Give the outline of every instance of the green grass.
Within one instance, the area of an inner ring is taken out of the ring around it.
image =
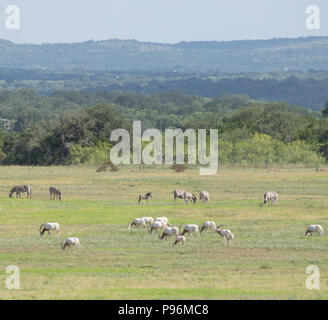
[[[176,173],[165,166],[148,168],[144,172],[130,165],[117,172],[96,173],[94,168],[68,167],[0,167],[0,298],[5,299],[327,299],[328,277],[327,271],[328,253],[328,237],[304,238],[306,226],[311,223],[320,223],[328,231],[328,173],[307,169],[283,170],[271,174],[264,169],[243,169],[221,168],[219,173],[213,176],[199,176],[198,170],[190,169],[183,173]],[[128,231],[127,224],[137,216],[167,216],[172,224],[195,223],[199,224],[208,219],[227,226],[235,235],[235,248],[226,248],[217,235],[209,232],[203,233],[200,238],[188,238],[184,247],[172,247],[173,240],[161,241],[156,234],[150,235],[143,229]],[[174,206],[172,191],[176,188],[183,188],[197,193],[201,190],[209,190],[211,199],[209,204],[185,205],[181,200]],[[320,267],[320,291],[305,289],[305,269],[310,263]],[[33,190],[33,200],[8,198],[9,188],[18,183],[29,183]],[[5,289],[6,267],[13,264],[20,268],[20,290],[9,290]],[[40,225],[45,222],[60,222],[62,229],[62,234],[40,238],[38,231]],[[59,244],[68,236],[79,236],[82,246],[80,250],[72,248],[63,253]],[[280,196],[279,205],[263,207],[262,203],[263,193],[268,190],[276,190]],[[63,201],[49,201],[48,189],[50,185],[58,186],[63,192]],[[137,204],[137,195],[152,190],[154,197],[149,203]]]

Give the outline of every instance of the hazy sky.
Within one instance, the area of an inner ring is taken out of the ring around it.
[[[198,0],[33,0],[0,0],[0,37],[18,43],[77,42],[91,40],[101,40],[114,38],[156,42],[175,42],[184,41],[256,39],[266,39],[276,37],[296,37],[314,35],[328,35],[328,0]],[[16,5],[20,8],[21,16],[21,25],[20,30],[7,30],[5,25],[6,17],[5,9],[9,5]],[[307,6],[313,4],[320,7],[320,30],[308,30],[305,25],[306,15],[305,11]]]

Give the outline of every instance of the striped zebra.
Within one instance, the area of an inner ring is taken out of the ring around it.
[[[183,190],[174,190],[173,195],[174,193],[174,204],[176,203],[176,199],[184,199],[184,195],[185,191]]]
[[[27,192],[27,198],[29,198],[31,199],[32,194],[32,190],[30,186],[28,185],[17,185],[19,186],[14,186],[10,191],[9,195],[9,199],[10,197],[11,199],[14,192],[16,193],[16,198],[21,198],[20,192],[21,193]]]
[[[176,199],[184,199],[186,204],[187,202],[188,204],[189,200],[192,200],[195,204],[197,199],[196,197],[193,193],[187,192],[184,190],[177,190],[177,189],[173,191],[174,197],[174,204],[176,203]]]
[[[186,204],[188,204],[190,200],[191,201],[194,203],[196,203],[197,199],[195,195],[194,194],[189,192],[185,192],[184,195],[184,199]]]
[[[138,199],[139,203],[140,203],[142,199],[146,200],[148,203],[148,199],[151,198],[152,198],[152,192],[148,192],[147,194],[143,195],[139,195]]]
[[[209,201],[209,193],[206,191],[201,191],[199,194],[199,199],[204,203],[210,202]]]
[[[59,200],[61,200],[61,194],[60,190],[54,187],[50,187],[49,190],[50,196],[50,200],[55,200],[56,197]]]
[[[264,205],[268,204],[268,203],[270,200],[273,205],[277,200],[278,202],[278,194],[276,192],[272,191],[268,192],[267,191],[264,195]]]

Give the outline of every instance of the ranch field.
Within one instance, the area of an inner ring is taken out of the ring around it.
[[[317,172],[313,169],[282,169],[278,172],[270,172],[266,169],[249,169],[221,168],[215,176],[200,176],[196,168],[178,174],[168,167],[151,167],[139,172],[138,167],[126,166],[119,171],[97,173],[94,167],[5,167],[0,168],[0,299],[328,299],[328,235],[323,237],[314,236],[305,239],[304,234],[308,224],[321,224],[328,233],[328,172]],[[127,225],[132,219],[141,216],[167,216],[171,224],[194,223],[199,224],[209,219],[226,226],[235,234],[235,246],[227,249],[218,235],[207,231],[198,238],[188,236],[185,246],[172,247],[173,239],[161,241],[156,234],[149,235],[144,228],[127,231]],[[199,190],[207,190],[210,194],[210,204],[201,203],[185,205],[182,199],[173,204],[173,191],[177,188],[194,192],[198,196]],[[320,268],[320,290],[307,290],[305,284],[307,276],[304,270],[312,263]],[[8,290],[5,286],[7,265],[17,265],[20,270],[20,290]],[[16,184],[30,184],[33,191],[32,200],[27,200],[25,194],[19,199],[8,197],[9,189]],[[62,232],[58,235],[39,237],[39,226],[46,222],[59,222]],[[277,206],[263,206],[263,193],[270,190],[278,191],[280,197]],[[70,248],[63,252],[59,245],[69,236],[80,237],[81,249]],[[63,192],[63,201],[49,201],[48,186],[56,186]],[[154,198],[139,205],[137,201],[138,194],[143,194],[152,190]]]

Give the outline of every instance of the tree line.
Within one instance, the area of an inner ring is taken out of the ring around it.
[[[111,145],[108,140],[113,129],[124,128],[131,132],[132,120],[142,120],[143,129],[154,128],[162,130],[169,128],[219,129],[219,158],[221,163],[243,164],[257,166],[268,166],[276,164],[300,164],[310,166],[319,166],[328,161],[328,101],[320,114],[307,109],[280,102],[267,103],[251,100],[247,95],[222,95],[214,99],[188,95],[176,91],[150,95],[143,95],[132,93],[102,91],[97,93],[70,91],[57,92],[50,96],[42,96],[31,90],[0,91],[0,117],[10,120],[10,129],[2,128],[0,132],[0,163],[4,165],[59,165],[91,163],[96,164],[102,163],[108,156]]]
[[[15,90],[27,88],[35,90],[45,95],[52,96],[54,92],[58,98],[58,91],[68,90],[93,92],[97,95],[99,91],[110,92],[116,90],[151,95],[178,90],[186,94],[214,98],[223,93],[231,95],[244,93],[254,100],[275,101],[285,101],[291,104],[303,106],[317,111],[321,108],[328,96],[328,72],[312,70],[306,73],[293,71],[280,71],[258,74],[254,73],[234,74],[211,73],[203,74],[195,74],[175,72],[155,73],[148,72],[130,73],[98,71],[100,72],[79,70],[65,71],[57,71],[34,69],[28,70],[22,69],[0,68],[0,89],[7,90]]]

